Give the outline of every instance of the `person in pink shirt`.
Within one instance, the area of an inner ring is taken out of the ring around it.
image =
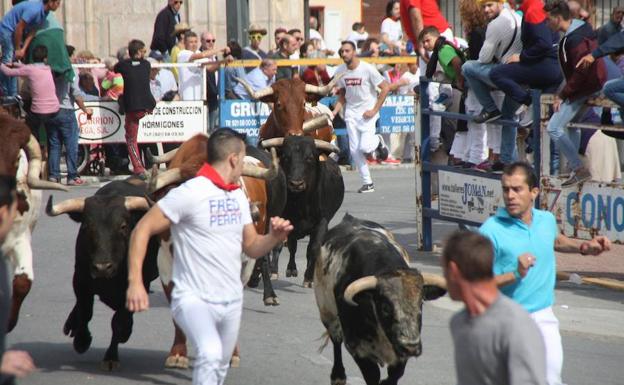
[[[0,71],[7,76],[20,76],[28,79],[32,102],[30,112],[27,116],[26,121],[34,136],[39,140],[39,131],[41,126],[47,121],[58,113],[60,106],[59,101],[56,94],[54,81],[51,69],[46,63],[47,61],[48,51],[46,47],[42,45],[38,45],[33,50],[33,64],[28,64],[14,63],[12,68],[3,63],[0,66]]]

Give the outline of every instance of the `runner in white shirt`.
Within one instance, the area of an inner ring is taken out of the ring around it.
[[[268,235],[259,235],[253,226],[246,197],[237,184],[242,172],[245,150],[244,137],[230,129],[219,129],[211,135],[207,143],[208,161],[199,172],[197,176],[171,191],[145,214],[132,233],[129,250],[129,285],[127,293],[127,308],[134,312],[147,310],[149,306],[148,296],[142,282],[142,267],[149,238],[170,229],[174,248],[172,311],[176,323],[180,326],[196,349],[197,353],[193,375],[193,385],[220,385],[224,383],[231,356],[236,344],[242,310],[243,287],[240,278],[242,252],[253,258],[265,255],[275,246],[284,241],[293,228],[289,221],[277,217],[271,218],[271,229]]]
[[[368,167],[366,158],[386,160],[388,156],[388,150],[381,135],[375,135],[377,121],[379,117],[379,111],[389,91],[389,85],[374,66],[362,61],[357,57],[355,44],[351,41],[343,41],[339,53],[345,64],[341,65],[337,70],[336,75],[344,73],[336,85],[340,88],[339,100],[336,104],[333,112],[335,116],[345,104],[344,117],[347,127],[351,157],[356,166],[359,170],[363,185],[357,192],[361,193],[374,192],[374,187]],[[377,94],[377,86],[382,91]]]

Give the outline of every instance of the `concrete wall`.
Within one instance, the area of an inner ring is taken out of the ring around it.
[[[126,45],[129,40],[136,38],[141,39],[149,46],[153,30],[154,21],[159,11],[166,6],[167,0],[64,0],[56,15],[65,29],[67,43],[76,47],[78,51],[87,49],[101,57],[114,55],[119,47]],[[216,34],[218,47],[226,44],[226,0],[185,0],[181,9],[182,21],[188,22],[196,32],[210,31]],[[249,0],[250,13],[250,21],[264,26],[270,31],[278,26],[303,28],[303,0]],[[0,0],[0,11],[3,15],[11,6],[11,0]],[[269,39],[263,39],[264,48],[269,48]]]

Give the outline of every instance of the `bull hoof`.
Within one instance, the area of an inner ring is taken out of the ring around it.
[[[298,276],[298,272],[297,269],[287,269],[286,272],[286,277],[296,277]]]
[[[230,366],[232,368],[236,368],[240,367],[240,360],[241,362],[240,356],[237,356],[235,355],[231,357]]]
[[[279,278],[279,274],[277,273],[272,273],[270,279],[273,280],[277,280]]]
[[[264,305],[267,306],[279,306],[279,301],[277,297],[269,297],[264,299]]]
[[[119,361],[109,360],[103,360],[101,363],[101,370],[109,372],[118,371],[120,368],[120,363]]]
[[[304,281],[303,286],[305,288],[312,288],[312,281]]]
[[[189,361],[187,357],[179,355],[173,355],[175,356],[170,356],[166,358],[165,364],[165,368],[169,368],[188,369],[189,365]]]
[[[346,385],[347,383],[346,379],[341,378],[339,379],[335,379],[331,380],[331,385]]]
[[[88,332],[84,333],[78,333],[74,336],[73,345],[74,348],[77,353],[81,354],[87,351],[89,348],[92,342],[92,338],[91,333]]]

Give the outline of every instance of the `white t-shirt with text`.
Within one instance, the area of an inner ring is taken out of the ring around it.
[[[179,89],[180,99],[186,101],[198,100],[202,100],[202,67],[198,66],[198,67],[178,67]],[[183,50],[178,54],[177,63],[188,63],[191,56],[195,53],[199,53],[200,51],[193,52],[189,50]]]
[[[338,67],[335,74],[346,73],[338,82],[338,87],[344,89],[346,101],[345,112],[346,117],[352,116],[361,119],[363,113],[373,108],[377,101],[377,92],[376,87],[385,80],[383,77],[373,65],[360,60],[359,65],[353,70],[349,70],[345,64]]]
[[[174,253],[173,270],[172,274],[174,285],[173,298],[179,298],[186,293],[192,293],[208,302],[219,303],[226,303],[242,299],[243,293],[243,286],[240,278],[243,229],[246,224],[252,223],[248,201],[243,191],[239,189],[229,192],[216,187],[209,179],[199,176],[186,182],[169,192],[158,204],[163,213],[172,223],[171,230]]]

